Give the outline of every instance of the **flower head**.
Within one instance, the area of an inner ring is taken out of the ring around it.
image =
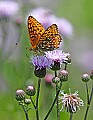
[[[0,17],[5,17],[3,16],[8,17],[12,15],[16,14],[19,8],[18,4],[16,2],[12,1],[0,1]]]
[[[73,29],[72,25],[69,21],[64,18],[59,18],[57,22],[58,22],[59,32],[66,37],[69,37],[73,35]]]
[[[36,56],[34,57],[33,57],[32,61],[33,65],[37,67],[37,71],[39,69],[45,68],[48,67],[46,68],[52,67],[50,66],[54,63],[45,56]]]
[[[67,60],[67,53],[65,53],[61,50],[52,50],[54,51],[49,51],[45,53],[47,58],[53,61],[54,62],[58,62],[62,63]]]
[[[83,100],[78,97],[79,95],[77,91],[76,92],[72,94],[71,93],[69,94],[65,94],[62,90],[61,92],[61,96],[59,96],[59,100],[62,101],[59,103],[62,103],[62,109],[61,109],[62,111],[64,107],[65,108],[67,112],[74,113],[79,109],[80,109],[80,106],[84,106],[84,104]]]

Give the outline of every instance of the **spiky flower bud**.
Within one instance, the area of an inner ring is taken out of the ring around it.
[[[68,79],[68,72],[65,70],[61,70],[58,75],[58,76],[62,82],[66,82]]]
[[[31,85],[27,87],[26,90],[26,94],[29,96],[34,96],[36,92],[34,87],[35,86]]]
[[[22,90],[17,90],[15,94],[15,97],[17,101],[21,101],[24,100],[26,95],[24,91]]]
[[[29,99],[25,99],[25,104],[27,104],[27,105],[31,103],[31,100]]]
[[[52,82],[56,84],[57,83],[61,80],[57,77],[53,77]]]
[[[90,76],[87,74],[83,74],[81,77],[82,81],[84,82],[88,82],[90,80]]]

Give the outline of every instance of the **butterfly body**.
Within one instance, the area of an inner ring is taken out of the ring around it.
[[[38,22],[33,16],[29,16],[28,19],[28,30],[30,38],[30,42],[32,46],[31,45],[30,50],[39,51],[50,51],[58,48],[62,39],[58,31],[58,28],[56,24],[53,24],[50,26],[45,30],[41,23]]]

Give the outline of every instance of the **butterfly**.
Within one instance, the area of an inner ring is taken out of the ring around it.
[[[31,46],[29,50],[40,51],[40,50],[43,51],[51,51],[58,48],[62,39],[61,35],[59,33],[58,28],[56,24],[53,24],[50,26],[45,30],[42,24],[37,21],[33,16],[29,16],[28,19],[28,30],[30,38],[30,42],[32,46]]]

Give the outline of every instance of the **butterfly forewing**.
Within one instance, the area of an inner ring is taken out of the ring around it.
[[[45,31],[43,25],[42,27],[41,23],[38,22],[33,16],[29,16],[28,19],[28,29],[30,38],[30,42],[32,45],[32,49],[36,49],[36,48],[41,36],[44,32]]]

